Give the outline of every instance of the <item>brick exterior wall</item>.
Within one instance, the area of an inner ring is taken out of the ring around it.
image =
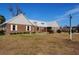
[[[45,27],[37,27],[37,30],[35,31],[40,32],[47,32],[47,28]],[[39,29],[38,30],[38,28],[39,28]]]
[[[11,33],[24,32],[34,32],[35,29],[34,26],[31,26],[31,31],[26,31],[26,25],[16,24],[6,24],[5,29],[5,33],[7,34]],[[11,25],[17,25],[17,31],[11,31]],[[28,26],[28,25],[27,24],[27,26]]]
[[[5,29],[5,34],[15,33],[20,32],[46,32],[47,30],[48,29],[44,27],[40,27],[38,28],[40,29],[36,29],[39,27],[32,26],[31,27],[31,31],[26,31],[26,25],[16,24],[6,24]],[[11,31],[11,25],[17,25],[17,31]],[[28,25],[27,24],[27,26],[28,26]]]

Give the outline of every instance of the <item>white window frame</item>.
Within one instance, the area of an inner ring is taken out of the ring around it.
[[[28,30],[28,26],[26,24],[26,31],[32,31],[31,30],[31,26],[29,26],[29,30]]]
[[[17,32],[17,25],[15,25],[15,29]]]
[[[13,30],[13,25],[11,25],[11,31],[17,31],[17,25],[15,25],[15,30]]]
[[[29,31],[31,31],[31,26],[29,26]]]
[[[13,25],[12,24],[10,28],[12,29],[9,30],[13,31]]]
[[[26,31],[28,31],[27,28],[28,26],[26,24]]]

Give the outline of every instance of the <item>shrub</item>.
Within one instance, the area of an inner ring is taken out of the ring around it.
[[[48,34],[54,33],[54,31],[52,30],[47,31],[50,33]]]
[[[61,33],[61,30],[57,30],[57,33]]]
[[[20,34],[30,34],[30,32],[13,32],[15,33],[10,33],[11,35]]]
[[[32,32],[34,34],[37,32]]]
[[[5,31],[4,30],[0,30],[0,35],[4,35],[5,33]]]

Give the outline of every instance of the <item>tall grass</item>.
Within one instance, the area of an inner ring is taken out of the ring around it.
[[[43,55],[52,54],[57,54],[55,55],[60,54],[79,54],[79,41],[78,37],[79,39],[79,34],[74,34],[73,37],[73,41],[68,41],[69,35],[70,34],[64,33],[59,33],[61,34],[57,33],[51,34],[43,33],[39,33],[41,34],[38,33],[36,34],[30,34],[32,35],[28,34],[22,34],[12,35],[8,35],[0,36],[0,54],[14,54],[29,55],[33,55],[31,54],[35,55],[39,55],[42,54],[40,55],[45,54]]]

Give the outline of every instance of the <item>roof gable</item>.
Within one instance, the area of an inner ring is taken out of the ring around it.
[[[32,25],[32,23],[22,14],[20,14],[16,16],[9,20],[4,23],[6,23],[19,24],[28,25]]]

